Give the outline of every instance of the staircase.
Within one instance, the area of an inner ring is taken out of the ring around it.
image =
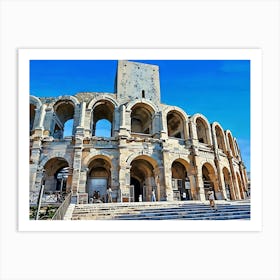
[[[191,220],[220,220],[241,219],[250,220],[250,200],[243,200],[241,201],[216,201],[218,211],[210,210],[209,202],[191,201],[165,202],[150,202],[124,203],[78,204],[77,205],[71,204],[68,209],[64,218],[64,220],[168,220],[172,219]]]

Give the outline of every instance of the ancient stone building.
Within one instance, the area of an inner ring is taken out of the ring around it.
[[[113,202],[150,201],[153,188],[158,201],[187,200],[205,200],[207,191],[211,188],[214,190],[216,199],[238,200],[246,198],[248,180],[237,142],[229,130],[224,130],[218,122],[210,124],[206,117],[199,113],[190,116],[179,107],[161,104],[159,72],[158,66],[119,60],[117,73],[115,93],[79,93],[74,96],[61,96],[57,98],[38,98],[30,95],[30,192],[37,192],[43,183],[46,191],[59,191],[72,192],[73,201],[79,203],[88,203],[96,190],[104,200],[108,184],[113,188]],[[110,136],[95,135],[99,124],[105,120],[109,124]],[[64,137],[65,123],[73,118],[72,136]]]

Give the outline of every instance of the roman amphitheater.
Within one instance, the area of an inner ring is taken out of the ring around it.
[[[30,193],[38,192],[43,184],[45,191],[72,193],[72,203],[81,204],[92,203],[94,194],[99,192],[100,200],[106,202],[106,189],[111,185],[113,202],[150,202],[153,189],[158,201],[196,200],[201,201],[207,200],[206,192],[213,188],[216,200],[242,200],[248,197],[248,179],[237,141],[229,129],[221,127],[218,122],[210,123],[204,115],[200,113],[189,115],[179,107],[162,104],[160,98],[159,66],[119,60],[114,93],[81,92],[73,96],[66,95],[55,98],[30,96]],[[105,136],[95,133],[103,120],[108,123],[110,134]],[[73,119],[72,135],[64,136],[65,123]]]

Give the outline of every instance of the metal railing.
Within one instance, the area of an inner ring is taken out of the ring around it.
[[[57,210],[52,218],[52,220],[63,220],[65,214],[71,202],[72,193],[69,193],[65,198],[65,199],[58,209]]]

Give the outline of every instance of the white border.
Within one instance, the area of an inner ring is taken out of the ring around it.
[[[261,193],[262,171],[260,154],[255,151],[261,151],[261,146],[262,130],[260,126],[262,122],[262,105],[262,82],[262,76],[261,49],[18,49],[18,73],[19,81],[18,85],[19,111],[19,135],[25,135],[19,142],[19,167],[18,186],[19,198],[18,229],[21,231],[260,231],[262,227],[262,204]],[[110,60],[159,60],[163,59],[178,60],[182,59],[189,60],[251,60],[251,186],[252,190],[251,205],[251,220],[247,221],[240,220],[222,221],[119,221],[29,221],[29,188],[24,186],[29,186],[29,177],[25,175],[29,173],[29,141],[28,118],[29,88],[29,61],[33,59],[58,60],[93,60],[97,59]]]

